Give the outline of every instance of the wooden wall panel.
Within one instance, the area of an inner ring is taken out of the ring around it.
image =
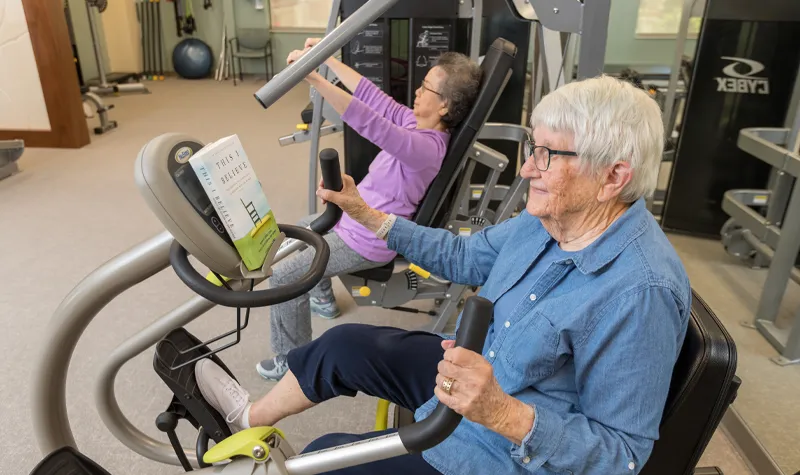
[[[90,143],[89,133],[83,110],[80,89],[74,63],[65,16],[61,0],[22,0],[37,66],[42,86],[51,127],[49,131],[0,130],[0,139],[24,139],[27,147],[79,148]]]

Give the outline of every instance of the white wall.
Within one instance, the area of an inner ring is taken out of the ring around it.
[[[37,130],[50,131],[51,127],[30,36],[21,0],[0,0],[0,130]]]

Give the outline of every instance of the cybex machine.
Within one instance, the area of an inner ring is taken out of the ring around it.
[[[751,157],[737,146],[739,130],[750,127],[791,127],[785,122],[790,105],[790,100],[800,64],[800,3],[780,0],[749,1],[743,0],[705,0],[705,7],[702,11],[702,25],[688,85],[688,93],[662,217],[662,226],[668,230],[716,238],[728,217],[722,209],[723,196],[729,189],[762,188],[769,181],[779,180],[776,172],[772,174],[768,165]],[[689,25],[689,17],[699,13],[691,5],[702,6],[703,0],[687,0],[683,20],[684,28]],[[782,178],[778,197],[775,201],[783,201],[787,198],[786,179]],[[674,101],[668,96],[666,103],[665,123],[669,122]],[[672,69],[673,87],[680,71],[680,56]],[[678,43],[676,54],[680,55],[684,48]]]

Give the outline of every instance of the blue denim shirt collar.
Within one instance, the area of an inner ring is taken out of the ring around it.
[[[635,202],[596,240],[585,248],[583,252],[577,253],[573,260],[577,268],[584,274],[594,273],[601,269],[617,258],[622,251],[644,232],[648,224],[649,211],[646,209],[644,199],[640,199]]]
[[[648,224],[647,219],[649,212],[646,208],[644,199],[640,199],[635,202],[596,240],[580,252],[576,252],[570,259],[582,274],[592,274],[603,268],[611,262],[632,242],[644,232]],[[535,243],[537,250],[533,255],[534,260],[544,249],[546,244],[553,239],[548,232],[542,232],[539,242]],[[527,212],[523,211],[526,219],[539,220]]]

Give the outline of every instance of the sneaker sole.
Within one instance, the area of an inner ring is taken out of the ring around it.
[[[341,311],[337,311],[334,315],[327,314],[320,312],[318,308],[315,308],[312,304],[311,309],[312,313],[323,319],[330,320],[334,319],[340,316],[341,316]]]
[[[278,376],[274,376],[270,374],[272,373],[267,372],[259,363],[256,365],[256,369],[258,373],[262,378],[267,380],[270,381],[276,381],[274,382],[280,381],[281,378],[282,380],[283,375]]]
[[[323,319],[330,320],[337,319],[340,315],[341,317],[341,312],[337,313],[333,315],[327,315],[317,312],[313,312],[314,314]]]

